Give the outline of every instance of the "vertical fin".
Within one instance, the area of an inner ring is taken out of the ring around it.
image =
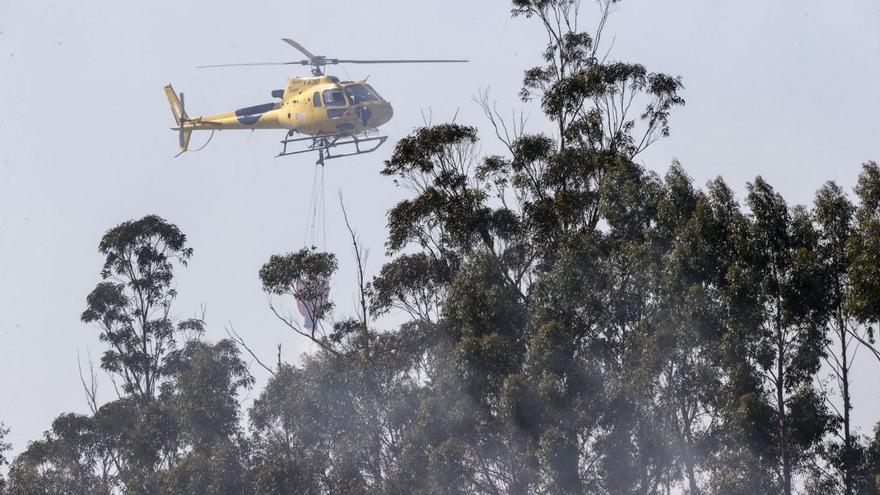
[[[181,123],[186,121],[188,118],[183,105],[170,83],[164,87],[164,88],[177,126],[181,126]]]
[[[192,127],[187,128],[186,125],[189,119],[184,106],[183,94],[181,93],[179,99],[170,83],[164,87],[164,89],[167,97],[176,123],[179,134],[179,145],[180,151],[177,156],[187,151],[192,131]]]

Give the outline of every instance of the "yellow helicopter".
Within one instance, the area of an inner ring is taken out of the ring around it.
[[[362,60],[330,58],[313,54],[296,41],[284,38],[285,42],[305,55],[307,60],[285,62],[206,65],[198,68],[279,65],[296,65],[311,66],[312,77],[289,77],[285,89],[274,90],[270,94],[281,101],[243,108],[230,112],[191,118],[186,113],[183,92],[178,96],[170,84],[164,87],[177,125],[171,129],[178,131],[180,151],[177,156],[189,150],[189,143],[192,132],[198,130],[251,129],[286,129],[282,150],[277,157],[312,152],[319,152],[319,161],[372,152],[379,148],[388,138],[379,134],[378,127],[388,122],[393,116],[393,106],[365,81],[340,81],[337,77],[325,75],[325,66],[339,64],[462,63],[467,60]],[[306,137],[296,137],[297,133]]]

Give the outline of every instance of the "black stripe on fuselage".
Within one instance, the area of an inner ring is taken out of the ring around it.
[[[244,125],[254,125],[264,113],[275,108],[275,103],[268,103],[265,104],[239,109],[234,112],[239,122]]]

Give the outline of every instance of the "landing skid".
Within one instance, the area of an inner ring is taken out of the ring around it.
[[[366,133],[356,135],[350,134],[333,134],[293,138],[293,131],[290,131],[281,142],[283,146],[282,150],[276,157],[288,156],[313,152],[319,152],[319,163],[323,164],[323,161],[338,158],[369,153],[378,149],[388,138],[387,136],[373,135]],[[300,149],[289,150],[289,146]],[[343,150],[344,147],[348,147],[347,151]]]

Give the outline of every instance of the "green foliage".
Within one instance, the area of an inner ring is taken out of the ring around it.
[[[286,255],[275,255],[261,268],[259,276],[265,291],[272,294],[280,295],[285,294],[299,298],[311,300],[320,297],[317,287],[334,273],[337,267],[335,255],[328,253],[318,253],[313,250],[303,249],[297,252]],[[304,292],[296,287],[297,282],[303,282],[312,292]]]
[[[102,368],[122,378],[124,391],[136,395],[145,403],[153,399],[159,383],[166,373],[163,360],[175,346],[175,326],[170,317],[171,305],[177,294],[172,285],[174,263],[187,264],[193,249],[186,247],[186,236],[176,227],[154,214],[135,221],[125,222],[109,230],[103,237],[98,249],[106,258],[100,275],[102,280],[86,298],[87,308],[81,316],[82,322],[98,324],[101,330],[100,338],[110,346],[101,359]],[[183,328],[201,330],[196,322],[183,323]]]
[[[865,163],[856,188],[856,193],[862,202],[856,212],[856,235],[848,242],[852,258],[853,297],[850,301],[851,309],[862,322],[880,322],[880,220],[880,167],[874,162]]]
[[[126,280],[128,286],[150,306],[160,306],[168,304],[175,294],[168,291],[173,275],[173,260],[185,264],[192,254],[192,249],[186,247],[186,237],[177,227],[154,215],[149,215],[139,220],[125,222],[108,231],[103,237],[99,245],[99,251],[106,256],[101,276],[105,279],[116,276]]]
[[[0,469],[2,469],[9,464],[5,454],[11,449],[11,445],[3,441],[10,430],[0,421]],[[0,473],[0,495],[5,494],[6,481],[4,477]]]
[[[14,495],[49,494],[62,493],[76,495],[110,494],[110,486],[107,479],[100,470],[104,467],[102,456],[96,447],[95,437],[98,433],[91,418],[74,414],[65,414],[60,416],[53,422],[51,431],[47,432],[42,439],[30,443],[26,451],[15,458],[10,470],[8,493]]]
[[[198,450],[190,452],[177,461],[172,467],[160,473],[156,483],[157,489],[155,493],[163,495],[188,495],[198,493],[212,493],[235,494],[246,493],[245,469],[241,452],[235,444],[229,441],[216,443],[207,451]]]
[[[43,439],[30,443],[27,449],[15,459],[11,468],[9,494],[69,493],[74,494],[105,494],[122,492],[134,494],[241,493],[246,483],[245,467],[248,456],[241,445],[239,404],[236,399],[239,389],[252,385],[253,381],[233,342],[224,340],[214,345],[195,340],[168,355],[165,366],[166,380],[162,383],[160,396],[146,403],[139,397],[132,395],[104,404],[91,416],[68,414],[59,416]]]
[[[300,325],[283,310],[276,309],[274,303],[270,306],[275,315],[291,329],[298,334],[307,337],[327,351],[333,353],[339,352],[334,348],[355,328],[345,323],[335,326],[331,332],[327,330],[324,323],[331,315],[333,304],[329,297],[329,280],[338,267],[335,255],[304,248],[297,252],[284,255],[273,255],[268,262],[264,264],[259,273],[264,291],[270,295],[287,296],[288,303],[295,302],[306,319],[306,325]]]
[[[880,493],[880,422],[874,427],[874,438],[868,449],[868,464],[866,485],[869,486],[873,481],[875,493]],[[866,492],[871,493],[867,487]]]
[[[402,255],[383,266],[380,274],[372,283],[373,294],[372,301],[372,314],[381,315],[393,309],[405,311],[411,318],[427,321],[436,321],[440,312],[440,304],[450,283],[453,270],[448,264],[448,260],[434,258],[424,252],[410,255]]]
[[[205,453],[224,441],[235,436],[238,430],[239,406],[236,397],[239,389],[250,387],[255,382],[241,358],[237,346],[231,340],[222,340],[213,345],[199,341],[188,342],[183,348],[168,355],[167,364],[170,379],[162,385],[161,401],[171,408],[184,442],[198,452]]]
[[[380,492],[395,493],[394,488],[416,473],[400,468],[404,460],[400,458],[404,436],[417,415],[420,392],[416,374],[425,346],[423,329],[416,325],[388,335],[376,335],[368,349],[341,357],[330,354],[306,358],[301,367],[281,365],[249,412],[253,430],[254,470],[252,474],[255,493],[365,493],[367,485]]]

